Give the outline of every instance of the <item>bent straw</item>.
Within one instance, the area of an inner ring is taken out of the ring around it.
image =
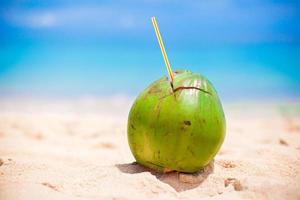
[[[151,17],[152,23],[158,40],[159,44],[163,57],[168,73],[171,81],[172,84],[174,79],[174,78],[168,59],[164,46],[160,33],[158,27],[155,17]]]

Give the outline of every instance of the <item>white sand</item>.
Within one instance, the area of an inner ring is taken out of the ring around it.
[[[214,162],[198,174],[190,175],[177,173],[161,174],[149,170],[136,164],[127,144],[126,131],[127,115],[132,102],[128,99],[121,97],[107,99],[57,100],[7,99],[0,99],[0,200],[13,199],[108,199],[246,199],[300,199],[300,102],[278,104],[274,103],[269,104],[263,103],[226,104],[225,109],[227,120],[227,135],[224,143]]]

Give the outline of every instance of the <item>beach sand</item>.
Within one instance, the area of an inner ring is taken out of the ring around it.
[[[227,121],[227,133],[223,146],[212,163],[201,171],[192,175],[174,172],[165,174],[158,173],[136,164],[128,146],[126,132],[127,115],[133,100],[121,96],[112,98],[52,99],[14,98],[1,98],[0,103],[0,200],[20,199],[24,200],[41,199],[140,199],[269,199],[300,199],[300,101],[291,101],[284,103],[269,103],[265,102],[253,103],[225,103],[224,107]]]

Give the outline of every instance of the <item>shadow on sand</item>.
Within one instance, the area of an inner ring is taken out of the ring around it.
[[[136,174],[145,172],[149,172],[159,180],[165,183],[166,183],[172,187],[178,192],[180,192],[192,189],[198,187],[203,181],[207,179],[207,178],[214,170],[214,161],[211,161],[209,164],[198,172],[191,174],[177,172],[161,173],[145,167],[135,162],[126,164],[116,164],[116,166],[121,172],[129,174]]]

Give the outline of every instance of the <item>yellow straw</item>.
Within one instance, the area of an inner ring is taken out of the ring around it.
[[[160,33],[158,27],[155,17],[151,17],[152,23],[158,40],[160,47],[163,57],[168,73],[172,83],[174,78],[170,65],[170,64],[168,60],[168,59],[164,46]]]

